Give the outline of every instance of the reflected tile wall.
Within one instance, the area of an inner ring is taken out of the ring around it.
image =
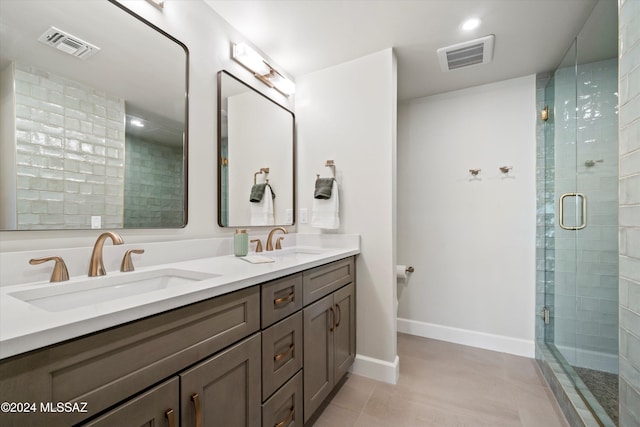
[[[16,96],[17,204],[19,229],[74,228],[90,228],[92,216],[101,216],[103,228],[122,228],[123,221],[124,167],[124,101],[79,83],[30,66],[16,64],[15,80]]]
[[[124,223],[126,227],[142,228],[163,228],[180,227],[184,225],[184,206],[183,155],[182,146],[161,145],[153,141],[146,141],[138,138],[128,137],[126,143],[126,162]]]

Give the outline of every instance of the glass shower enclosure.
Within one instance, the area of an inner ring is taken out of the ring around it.
[[[603,426],[617,426],[618,406],[618,166],[618,119],[617,6],[615,2],[600,0],[557,69],[544,78],[539,78],[538,102],[547,119],[541,116],[538,129],[538,309],[537,336],[538,346],[565,379],[557,380],[558,388],[565,388],[561,406],[574,406],[575,419],[593,417]],[[568,417],[571,424],[580,424]]]

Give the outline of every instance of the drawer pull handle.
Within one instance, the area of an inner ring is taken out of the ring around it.
[[[331,326],[330,327],[330,331],[333,331],[335,327],[335,311],[333,307],[333,306],[328,309],[331,311],[331,318],[330,322]]]
[[[337,317],[338,319],[335,326],[336,328],[339,327],[339,326],[341,322],[341,309],[339,305],[340,304],[336,304]]]
[[[277,362],[278,362],[293,352],[294,348],[294,344],[291,344],[288,349],[283,352],[279,354],[274,355],[274,361]]]
[[[290,411],[290,412],[286,418],[279,422],[274,425],[274,427],[283,427],[289,424],[292,420],[294,416],[295,412],[295,408],[291,406]]]
[[[292,301],[296,293],[292,292],[291,293],[284,297],[274,299],[274,305],[281,305],[285,303],[288,303]]]
[[[193,401],[195,410],[196,423],[196,427],[201,427],[201,412],[200,401],[198,393],[194,393],[193,395],[192,393],[191,400]]]
[[[169,427],[174,427],[176,426],[175,422],[175,418],[173,409],[167,409],[165,412],[165,417],[167,418]]]

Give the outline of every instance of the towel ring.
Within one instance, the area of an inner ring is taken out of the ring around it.
[[[335,181],[336,177],[336,167],[334,161],[335,160],[327,160],[325,164],[325,167],[329,167],[332,168],[332,177]],[[316,174],[316,179],[318,179],[320,178],[320,174]]]
[[[256,185],[257,181],[257,175],[259,174],[263,174],[268,175],[270,170],[270,168],[266,167],[267,168],[262,168],[258,171],[254,173],[254,185]],[[268,183],[268,179],[266,179],[266,183]]]

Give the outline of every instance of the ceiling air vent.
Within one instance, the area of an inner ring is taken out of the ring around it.
[[[480,38],[437,49],[440,65],[443,71],[449,71],[474,65],[487,63],[492,61],[493,55],[493,51],[495,36],[491,35]]]
[[[98,52],[100,48],[85,41],[84,41],[77,37],[58,29],[55,27],[51,27],[43,34],[38,39],[39,41],[66,53],[81,59],[86,59]]]

